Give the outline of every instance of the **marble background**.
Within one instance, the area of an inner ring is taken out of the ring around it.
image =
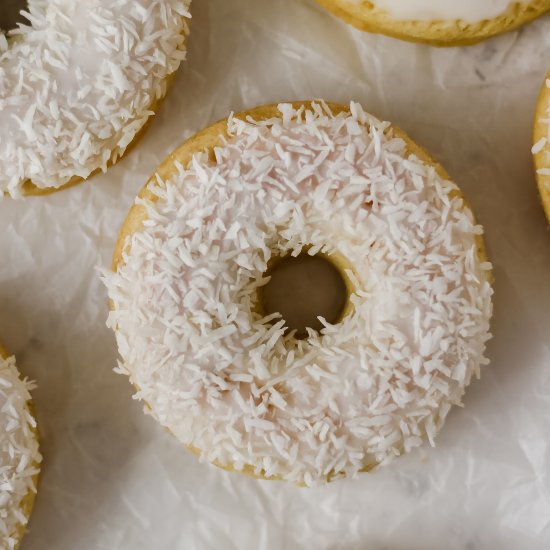
[[[38,500],[22,550],[234,550],[317,549],[330,550],[549,549],[550,543],[550,236],[538,199],[531,166],[530,137],[536,95],[550,62],[550,20],[549,16],[519,31],[470,48],[442,50],[359,33],[325,13],[311,0],[195,0],[188,61],[179,72],[172,90],[137,149],[107,173],[77,187],[48,197],[0,201],[0,339],[17,357],[21,371],[38,382],[35,399],[44,457]],[[315,97],[344,102],[356,99],[378,116],[395,122],[440,160],[463,188],[485,230],[496,279],[494,337],[489,348],[491,364],[468,390],[464,409],[453,411],[435,449],[426,447],[373,474],[308,490],[280,483],[255,481],[198,463],[140,409],[125,378],[112,373],[117,360],[114,337],[104,325],[107,312],[106,293],[98,279],[96,266],[108,266],[118,229],[136,193],[160,160],[186,137],[230,112],[269,102]]]

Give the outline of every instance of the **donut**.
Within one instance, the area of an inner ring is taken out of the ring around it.
[[[469,45],[516,28],[536,18],[550,10],[550,0],[527,0],[521,1],[505,0],[327,0],[316,0],[334,15],[361,30],[382,34],[409,41],[427,43],[438,46],[446,46]]]
[[[491,266],[484,253],[482,233],[464,199],[442,168],[398,129],[369,115],[356,102],[346,106],[315,101],[261,107],[232,116],[196,134],[166,159],[139,194],[120,231],[111,269],[103,272],[111,307],[107,323],[115,332],[121,359],[117,371],[128,376],[148,412],[205,462],[262,478],[285,480],[308,486],[369,470],[435,438],[453,404],[457,406],[473,375],[479,376],[492,313]],[[281,261],[321,256],[339,272],[346,289],[346,304],[332,322],[320,316],[321,330],[306,326],[306,337],[298,337],[277,311],[267,312],[260,297]]]
[[[542,87],[536,110],[532,153],[533,154],[536,172],[536,177],[540,194],[547,219],[550,221],[550,71]]]
[[[37,426],[32,410],[32,403],[29,391],[33,389],[34,384],[25,379],[21,379],[14,357],[10,357],[0,345],[0,545],[3,549],[12,550],[18,548],[23,535],[34,504],[41,459],[39,448]]]
[[[78,183],[118,161],[141,134],[166,92],[169,80],[185,56],[185,39],[188,33],[189,0],[83,0],[76,2],[61,0],[32,0],[29,4],[28,25],[20,25],[6,35],[0,34],[0,193],[18,197],[29,194],[41,194]]]

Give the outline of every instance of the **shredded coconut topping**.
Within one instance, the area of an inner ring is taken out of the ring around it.
[[[28,518],[23,507],[25,498],[32,492],[36,492],[34,478],[39,472],[39,464],[41,460],[36,433],[36,422],[28,408],[28,403],[31,398],[29,391],[34,388],[34,384],[26,380],[21,380],[13,357],[5,359],[0,356],[0,546],[7,550],[12,550],[17,547],[20,539],[20,529],[27,524]]]
[[[150,413],[187,445],[200,451],[202,459],[239,470],[252,466],[256,474],[274,476],[309,485],[337,476],[350,475],[417,447],[426,436],[432,444],[451,406],[460,403],[465,388],[483,363],[492,310],[488,263],[479,258],[475,240],[482,232],[452,183],[441,178],[434,168],[407,153],[404,140],[394,137],[389,123],[379,122],[352,102],[349,113],[333,115],[324,103],[313,103],[310,108],[279,104],[280,117],[262,121],[228,118],[228,135],[211,160],[206,152],[195,156],[186,168],[177,163],[173,177],[149,186],[156,200],[137,200],[147,208],[145,227],[129,236],[118,272],[103,274],[113,306],[107,324],[115,330],[122,360],[118,368],[138,389],[136,397],[150,405]],[[356,286],[350,298],[354,310],[340,322],[300,341],[284,331],[284,319],[262,318],[255,307],[258,287],[267,283],[266,268],[271,257],[304,251],[337,254],[349,263],[348,277]]]
[[[151,106],[166,93],[166,80],[178,67],[185,54],[189,0],[81,0],[74,2],[63,0],[33,0],[26,15],[30,23],[9,32],[9,42],[0,32],[0,197],[4,192],[20,197],[22,184],[29,179],[39,188],[57,188],[76,178],[86,178],[98,169],[105,171],[108,164],[119,158],[152,114]]]

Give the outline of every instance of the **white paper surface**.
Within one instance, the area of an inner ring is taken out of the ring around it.
[[[22,550],[154,550],[223,549],[424,550],[455,549],[546,550],[550,548],[550,238],[536,191],[530,154],[532,120],[536,96],[550,62],[550,17],[518,31],[470,48],[441,50],[361,33],[332,18],[311,0],[195,0],[188,59],[146,136],[133,152],[107,173],[73,189],[42,198],[0,201],[0,341],[17,355],[20,369],[40,384],[34,394],[42,438],[44,465],[37,503]],[[316,97],[343,102],[356,99],[372,112],[399,125],[443,163],[463,189],[485,229],[496,280],[494,338],[488,350],[492,363],[468,390],[464,409],[452,411],[435,449],[424,448],[375,473],[313,489],[301,489],[285,483],[258,481],[201,464],[150,418],[143,415],[126,378],[111,372],[116,362],[115,338],[105,326],[107,297],[93,266],[108,266],[118,230],[135,195],[163,157],[194,132],[234,111],[269,102]]]

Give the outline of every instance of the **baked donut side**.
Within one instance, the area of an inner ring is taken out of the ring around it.
[[[550,71],[541,89],[536,109],[533,137],[533,149],[532,149],[538,186],[542,203],[547,218],[550,222]]]
[[[7,550],[18,550],[25,532],[27,523],[30,517],[34,506],[39,478],[40,463],[42,459],[38,449],[39,434],[35,419],[34,408],[28,389],[32,389],[32,385],[24,380],[24,395],[28,398],[24,406],[25,422],[29,431],[29,439],[31,447],[32,463],[26,467],[31,470],[25,483],[30,486],[27,491],[16,505],[18,517],[14,518],[14,510],[6,510],[7,518],[3,519],[12,531],[5,535],[0,534],[0,541]],[[19,380],[21,375],[16,370],[15,361],[9,355],[5,349],[0,345],[0,380],[8,371],[10,379],[16,371]],[[0,464],[5,472],[5,464]],[[22,481],[13,480],[18,484]],[[0,457],[2,452],[0,443]],[[5,481],[3,475],[1,481]]]
[[[148,109],[152,114],[118,158],[107,161],[106,169],[113,166],[133,151],[147,131],[153,120],[153,116],[160,107],[166,95],[169,91],[172,85],[176,73],[172,73],[165,79],[166,89],[162,96],[154,100]],[[36,196],[34,197],[45,196],[68,189],[86,181],[97,175],[106,171],[102,168],[98,167],[90,175],[85,178],[74,176],[70,181],[59,187],[55,187],[43,188],[36,185],[30,180],[25,180],[22,184],[22,195],[26,197]]]
[[[78,7],[55,0],[48,2],[39,0],[28,6],[33,23],[10,32],[8,41],[0,49],[0,71],[4,78],[0,85],[0,150],[0,193],[14,196],[43,195],[78,184],[114,164],[134,147],[142,136],[164,97],[177,68],[185,57],[190,0],[155,0],[124,3],[108,0],[100,5],[88,0],[79,3]]]
[[[442,47],[472,45],[486,39],[515,29],[539,17],[550,10],[550,0],[533,0],[524,4],[516,3],[507,12],[492,19],[487,19],[477,22],[468,22],[460,20],[398,20],[382,9],[376,7],[375,3],[365,0],[317,0],[318,3],[334,15],[362,31],[385,35],[402,40],[424,43]]]
[[[215,147],[222,145],[227,136],[228,121],[224,120],[197,134],[181,146],[161,164],[156,174],[141,191],[135,205],[131,210],[122,227],[113,257],[112,269],[115,272],[124,267],[125,261],[132,253],[128,243],[132,235],[140,232],[141,228],[149,221],[145,204],[154,204],[158,199],[157,190],[181,169],[189,164],[196,153],[205,153],[212,159],[216,156]],[[422,150],[400,131],[388,126],[386,132],[406,142],[407,155],[415,155],[421,162],[433,168],[442,179],[448,179],[445,171]],[[268,105],[235,115],[235,119],[259,122],[274,119],[280,119],[283,115],[276,105]],[[211,460],[216,465],[230,470],[234,469],[260,478],[278,479],[285,476],[273,474],[250,464],[241,464],[237,467],[227,461]],[[479,231],[475,236],[477,262],[485,263],[485,254],[482,240]],[[341,114],[350,114],[350,108],[342,105],[327,104],[334,118]],[[312,102],[296,102],[289,105],[294,109],[313,109]],[[366,460],[359,470],[366,471],[379,464],[380,460]],[[460,192],[455,187],[449,194],[449,199],[461,199]],[[334,472],[329,471],[326,475],[327,480],[341,474],[336,467]],[[188,444],[191,451],[202,455],[204,450]],[[110,294],[112,300],[118,301],[116,288]],[[292,479],[309,485],[313,480],[306,478],[302,480]],[[470,216],[468,207],[461,201],[465,215]],[[397,454],[403,453],[406,449],[400,444]],[[147,407],[155,414],[154,408],[144,399]],[[110,325],[116,329],[116,321],[111,320]],[[116,310],[115,303],[111,301],[112,312]],[[138,383],[137,385],[138,394],[142,393]],[[442,418],[447,414],[442,411]],[[122,342],[123,347],[128,345]]]

